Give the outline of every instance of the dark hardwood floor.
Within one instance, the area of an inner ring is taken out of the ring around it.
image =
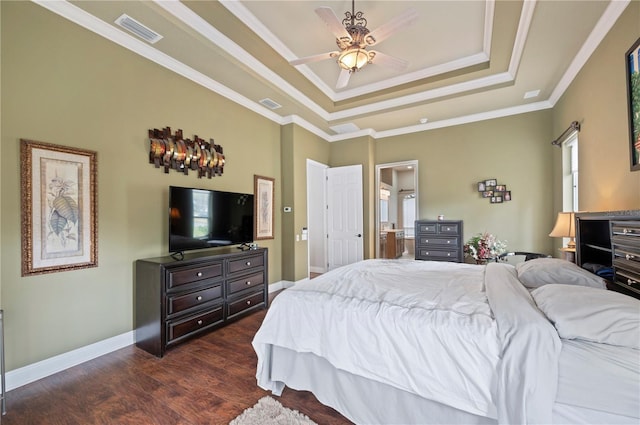
[[[132,345],[6,393],[7,413],[1,420],[2,425],[29,424],[119,424],[227,424],[245,409],[252,406],[262,397],[271,394],[257,387],[255,376],[257,359],[250,342],[266,314],[266,310],[262,310],[220,329],[169,350],[161,360]],[[300,411],[320,425],[347,424],[352,423],[332,409],[319,403],[311,393],[286,388],[281,397],[273,397],[287,407]]]

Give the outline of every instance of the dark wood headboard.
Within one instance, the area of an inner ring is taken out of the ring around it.
[[[607,279],[609,289],[618,291],[640,299],[640,210],[629,210],[627,211],[592,212],[575,213],[576,225],[576,264],[592,272],[596,272]]]

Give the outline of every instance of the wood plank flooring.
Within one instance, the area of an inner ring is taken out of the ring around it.
[[[127,347],[6,393],[7,414],[0,419],[3,425],[29,424],[38,425],[136,424],[181,425],[212,424],[227,424],[245,409],[252,406],[262,397],[271,394],[257,387],[255,376],[257,359],[250,342],[266,314],[266,310],[262,310],[220,329],[169,350],[161,360],[133,346]],[[274,397],[286,407],[300,411],[320,425],[352,424],[333,409],[319,403],[311,393],[286,389],[281,397]]]

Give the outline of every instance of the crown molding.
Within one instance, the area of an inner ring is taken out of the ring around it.
[[[574,79],[601,42],[632,0],[618,0],[611,1],[603,14],[592,31],[589,35],[569,66],[552,92],[549,98],[550,102],[555,105]]]
[[[490,49],[493,31],[493,21],[495,6],[495,0],[485,0],[485,12],[483,42],[483,51],[472,55],[409,73],[383,80],[373,84],[369,84],[353,89],[349,89],[338,92],[328,85],[308,66],[303,64],[296,67],[305,77],[333,102],[337,102],[387,89],[444,73],[456,71],[471,66],[490,61]],[[239,0],[220,0],[220,3],[239,19],[248,24],[249,28],[286,60],[290,61],[298,58],[292,51],[245,7]]]
[[[557,85],[548,100],[421,124],[377,132],[373,129],[365,129],[351,133],[335,135],[329,134],[297,115],[281,116],[192,68],[161,52],[147,44],[88,13],[66,0],[32,0],[33,2],[58,15],[180,75],[280,125],[294,123],[330,143],[365,136],[377,139],[424,131],[552,108],[631,1],[627,0],[612,1]],[[304,96],[297,99],[326,122],[333,121],[421,102],[510,82],[514,80],[536,1],[526,1],[520,19],[518,34],[523,34],[514,45],[509,71],[496,74],[470,81],[337,112],[331,114]],[[189,20],[188,25],[196,25],[216,43],[220,43],[239,57],[256,64],[259,69],[266,67],[183,5],[177,0],[163,0],[155,2],[177,17],[193,13],[195,24]],[[292,86],[273,72],[270,78],[283,82],[283,86],[297,92]],[[222,3],[236,3],[226,0]]]

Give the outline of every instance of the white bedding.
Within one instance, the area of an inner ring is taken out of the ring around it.
[[[337,269],[318,278],[284,291],[273,302],[253,342],[258,358],[257,383],[277,395],[281,393],[285,383],[271,379],[269,364],[272,345],[322,357],[336,368],[480,416],[498,419],[499,423],[550,423],[557,384],[557,366],[560,349],[560,341],[553,327],[536,308],[528,292],[517,279],[514,266],[492,263],[485,267],[461,264],[421,261],[367,260],[351,266]]]
[[[640,365],[640,350],[630,348],[584,341],[568,340],[563,339],[559,367],[559,389],[556,402],[569,405],[636,418],[636,423],[640,423]]]

